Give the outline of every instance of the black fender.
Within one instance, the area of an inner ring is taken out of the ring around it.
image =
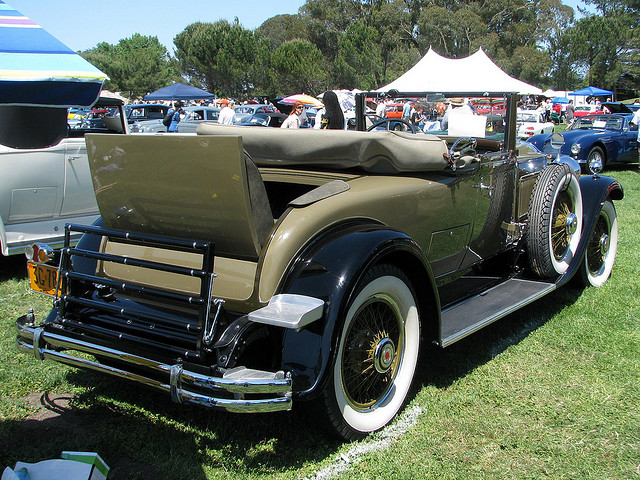
[[[623,188],[617,180],[607,176],[586,175],[579,178],[580,187],[583,204],[583,226],[581,240],[576,251],[575,257],[571,262],[566,272],[556,282],[558,286],[562,285],[569,281],[578,270],[583,261],[586,247],[595,226],[595,222],[605,201],[609,198],[613,200],[621,200],[624,195]]]
[[[361,278],[372,265],[383,262],[397,264],[409,277],[421,305],[421,312],[428,313],[429,320],[433,320],[429,333],[434,339],[439,327],[439,300],[434,277],[425,254],[408,235],[379,224],[353,222],[332,227],[315,238],[301,253],[288,272],[282,284],[281,293],[290,293],[306,295],[325,300],[324,317],[298,332],[288,329],[284,332],[282,354],[282,369],[293,372],[295,396],[312,398],[322,382],[336,352],[342,316]]]

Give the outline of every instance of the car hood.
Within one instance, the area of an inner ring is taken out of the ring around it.
[[[619,102],[603,102],[605,103],[601,103],[602,107],[607,107],[610,112],[612,113],[616,113],[629,114],[634,112],[626,106],[626,105]]]

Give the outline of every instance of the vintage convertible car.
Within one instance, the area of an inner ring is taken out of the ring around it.
[[[124,133],[125,127],[118,117],[115,123],[104,122],[102,117],[96,117],[96,122],[88,120],[72,129],[68,126],[67,110],[62,108],[3,106],[0,110],[0,255],[24,254],[25,246],[41,241],[59,249],[64,243],[64,225],[69,222],[94,222],[98,217],[98,210],[88,163],[84,135],[91,132]],[[122,110],[122,101],[108,97],[100,97],[94,107],[94,111],[108,112]],[[71,238],[77,241],[80,235],[76,234]]]
[[[321,424],[347,439],[359,438],[390,423],[407,400],[423,346],[433,343],[445,347],[565,284],[574,275],[584,284],[601,285],[611,274],[617,247],[617,219],[613,201],[624,196],[616,180],[596,174],[579,178],[573,160],[544,153],[525,142],[516,149],[516,95],[499,95],[508,107],[503,137],[487,138],[487,119],[476,115],[450,116],[449,130],[441,135],[387,131],[293,130],[202,124],[195,135],[88,135],[91,171],[102,220],[91,226],[68,225],[67,233],[85,233],[77,247],[63,247],[59,260],[47,245],[34,245],[27,254],[33,264],[32,286],[55,295],[53,309],[43,322],[29,312],[17,320],[19,347],[40,359],[52,360],[133,380],[168,393],[175,402],[192,403],[239,412],[261,412],[291,409],[293,403],[305,403]],[[365,129],[364,99],[385,94],[366,92],[357,95],[357,129]],[[559,148],[557,135],[546,145]]]
[[[572,125],[562,134],[565,142],[561,150],[561,154],[573,156],[581,165],[583,172],[587,173],[589,163],[594,160],[600,163],[604,166],[621,163],[637,163],[639,159],[637,138],[638,134],[638,126],[631,123],[632,113],[625,105],[618,103],[603,103],[606,107],[617,113],[585,116],[576,119]],[[550,134],[542,134],[531,137],[528,141],[540,148],[549,138]]]

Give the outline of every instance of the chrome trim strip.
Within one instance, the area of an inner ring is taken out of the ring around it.
[[[90,369],[140,383],[169,393],[174,401],[218,408],[237,413],[250,413],[288,410],[292,409],[292,379],[290,374],[246,370],[246,377],[222,378],[201,374],[184,369],[182,365],[170,365],[147,358],[80,340],[73,339],[25,324],[26,315],[16,321],[18,332],[17,344],[21,350],[31,353],[40,359],[51,360],[71,366]],[[60,352],[66,349],[114,359],[129,365],[142,367],[167,377],[167,383],[119,368]],[[242,397],[254,394],[273,395],[269,398],[249,399]],[[219,398],[214,395],[225,392],[234,398]],[[202,389],[205,393],[190,390],[190,388]]]

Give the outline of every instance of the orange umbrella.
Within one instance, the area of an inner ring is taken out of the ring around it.
[[[292,105],[299,101],[305,104],[305,105],[309,105],[315,107],[321,107],[324,105],[318,99],[306,94],[296,94],[284,98],[279,101],[279,103],[287,105]]]

